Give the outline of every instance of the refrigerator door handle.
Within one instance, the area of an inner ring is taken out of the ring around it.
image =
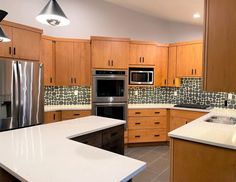
[[[13,89],[13,93],[12,97],[13,95],[12,101],[13,99],[13,116],[18,122],[19,116],[19,84],[18,71],[18,67],[16,62],[14,62],[13,65],[13,87],[12,91]]]

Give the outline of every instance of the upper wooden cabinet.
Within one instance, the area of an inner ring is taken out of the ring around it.
[[[168,69],[168,46],[156,46],[157,58],[155,66],[155,86],[167,86]]]
[[[175,46],[170,46],[169,49],[168,67],[168,74],[167,85],[170,87],[179,87],[180,85],[180,80],[181,79],[177,78],[176,74],[177,62],[177,47]]]
[[[154,65],[156,60],[157,60],[157,56],[156,45],[157,44],[149,42],[135,41],[131,41],[130,44],[130,55],[129,64],[140,65]]]
[[[95,37],[91,37],[92,41],[92,66],[93,68],[104,69],[127,69],[128,67],[129,53],[129,39],[115,38]]]
[[[55,41],[51,40],[50,38],[44,37],[43,37],[41,41],[41,56],[40,60],[44,65],[44,85],[49,86],[54,86],[55,84]]]
[[[40,60],[40,45],[42,30],[37,29],[26,26],[5,21],[1,22],[2,28],[3,28],[7,35],[11,38],[11,42],[7,43],[1,43],[0,47],[1,49],[0,53],[0,57],[14,58],[27,60],[38,61]]]
[[[56,40],[56,47],[55,45],[56,53],[56,85],[60,85],[65,86],[71,85],[90,86],[91,79],[90,52],[90,42],[87,40]]]
[[[236,50],[235,52],[236,38],[235,40],[236,33],[235,29],[236,25],[236,14],[235,10],[236,2],[235,0],[219,1],[221,0],[206,0],[205,7],[205,39],[204,44],[205,48],[204,63],[204,90],[212,92],[220,92],[218,91],[227,92],[236,92],[236,79],[235,75],[236,59]]]
[[[201,77],[202,75],[202,43],[200,42],[189,42],[191,43],[187,43],[181,44],[180,42],[177,46],[177,77]]]

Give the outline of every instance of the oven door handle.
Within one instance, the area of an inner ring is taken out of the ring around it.
[[[123,106],[127,105],[127,103],[94,103],[95,106]]]

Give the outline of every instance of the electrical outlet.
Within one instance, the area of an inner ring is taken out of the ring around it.
[[[138,92],[137,89],[134,93],[135,96],[138,96]]]
[[[79,91],[78,93],[77,89],[75,92],[74,90],[74,95],[77,96],[78,96]]]
[[[228,100],[232,100],[233,98],[233,94],[228,94]]]
[[[174,93],[174,96],[177,96],[178,94],[178,92],[176,90]]]

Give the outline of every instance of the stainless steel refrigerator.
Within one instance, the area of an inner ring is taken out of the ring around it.
[[[30,62],[4,59],[0,59],[0,131],[2,131],[35,125],[43,123],[44,103],[44,97],[43,74],[43,65],[37,62]]]

